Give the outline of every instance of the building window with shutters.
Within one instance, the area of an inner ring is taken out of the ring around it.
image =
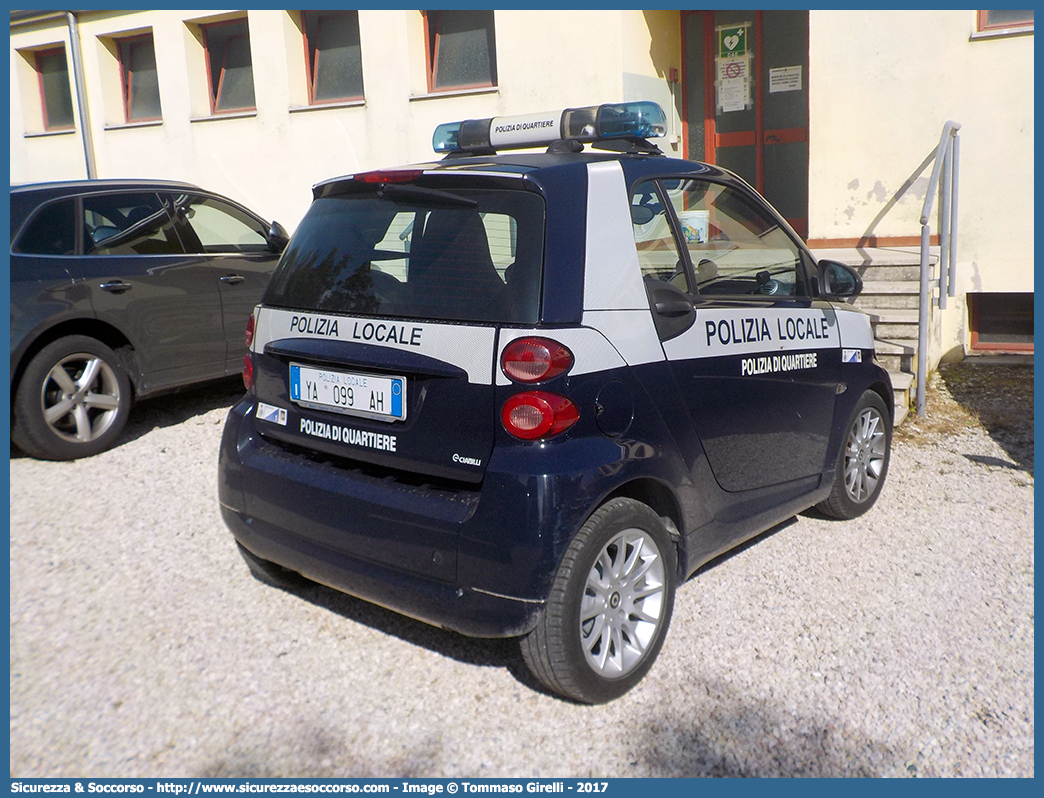
[[[976,10],[976,28],[973,38],[984,38],[1017,35],[1033,34],[1034,10]]]
[[[424,11],[426,37],[429,92],[437,92],[497,86],[497,79],[494,16],[493,10],[471,10],[457,11]]]
[[[125,120],[129,123],[162,119],[155,49],[152,33],[146,35],[117,40],[121,83]]]
[[[302,13],[307,63],[310,104],[319,104],[362,100],[364,95],[358,11],[308,11]]]
[[[224,22],[214,23],[201,26],[205,51],[209,86],[211,112],[216,114],[240,111],[255,110],[255,100],[248,24],[246,18]]]
[[[74,114],[70,83],[70,78],[64,46],[50,49],[37,51],[34,59],[39,82],[43,115],[43,126],[45,131],[53,131],[68,130],[74,127]]]

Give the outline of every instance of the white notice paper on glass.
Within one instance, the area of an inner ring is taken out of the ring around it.
[[[747,82],[742,80],[732,80],[730,81],[722,81],[719,87],[719,108],[720,112],[742,111],[746,108],[748,94],[747,87]]]
[[[788,67],[769,69],[769,92],[773,93],[791,91],[800,91],[802,88],[802,66],[798,65]]]
[[[751,104],[749,59],[743,58],[718,59],[718,113],[741,111]]]

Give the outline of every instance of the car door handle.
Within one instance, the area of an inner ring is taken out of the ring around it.
[[[658,314],[669,317],[675,317],[684,315],[693,311],[693,307],[692,303],[686,300],[679,299],[654,302],[654,309]]]
[[[226,284],[234,285],[243,282],[245,278],[243,276],[235,274],[229,274],[219,278],[220,281]]]
[[[114,294],[120,294],[132,288],[131,284],[118,280],[102,283],[99,287],[100,289]]]

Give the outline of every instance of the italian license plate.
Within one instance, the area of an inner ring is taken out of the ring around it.
[[[406,378],[396,376],[381,376],[370,374],[321,369],[290,363],[290,399],[301,406],[345,414],[389,421],[404,420],[406,416]]]

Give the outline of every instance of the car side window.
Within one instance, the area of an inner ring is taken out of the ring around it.
[[[671,283],[685,293],[690,292],[690,285],[666,209],[654,182],[646,181],[636,186],[631,199],[631,213],[633,229],[640,268],[644,279]]]
[[[175,230],[168,209],[157,194],[149,192],[89,195],[83,198],[83,219],[84,253],[88,255],[108,256],[113,255],[155,255],[184,254],[184,248]]]
[[[673,180],[662,183],[677,216],[695,273],[697,292],[702,296],[809,296],[801,251],[790,236],[766,209],[759,208],[753,200],[736,188],[700,180]]]
[[[180,227],[190,251],[209,254],[234,253],[253,253],[270,251],[265,227],[252,217],[235,207],[212,197],[203,196],[179,195],[174,201]]]
[[[12,249],[15,253],[41,255],[74,255],[76,247],[74,205],[72,200],[61,200],[50,204],[41,209],[30,222]]]

